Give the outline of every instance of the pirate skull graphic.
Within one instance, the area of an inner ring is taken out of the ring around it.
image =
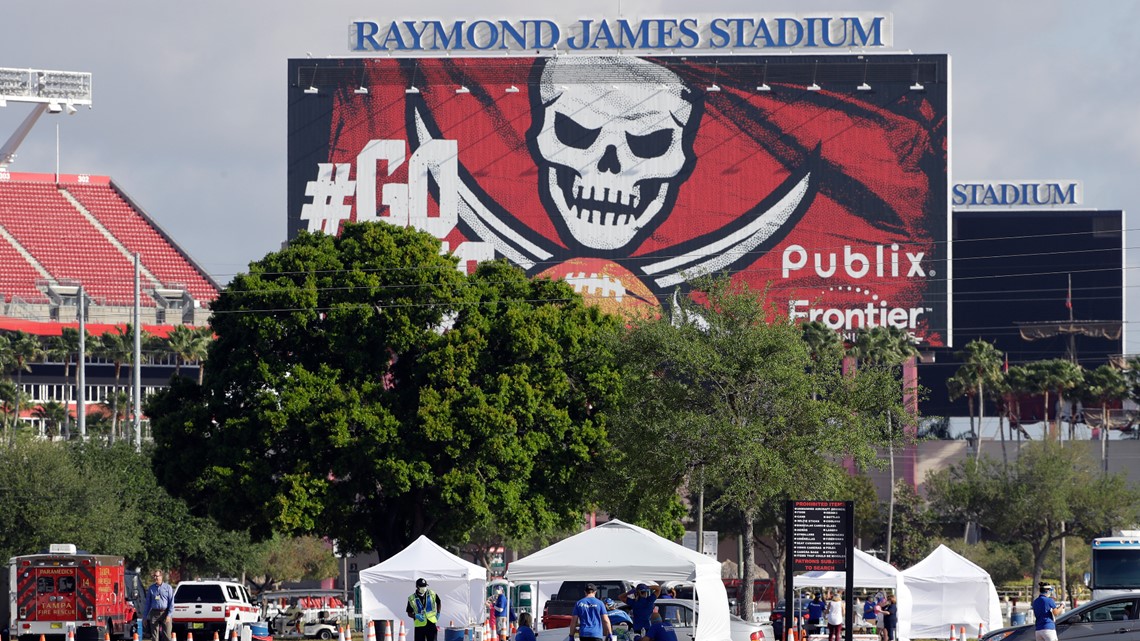
[[[692,145],[702,111],[692,92],[674,72],[648,61],[632,57],[595,57],[551,57],[541,69],[538,90],[533,92],[530,149],[539,168],[539,193],[566,244],[601,254],[631,251],[668,216],[680,185],[687,178],[695,162]],[[619,78],[619,83],[604,82],[604,78]]]

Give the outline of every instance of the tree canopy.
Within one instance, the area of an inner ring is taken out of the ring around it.
[[[250,265],[250,273],[238,275],[214,304],[211,325],[215,333],[201,386],[180,377],[147,405],[158,450],[156,471],[168,489],[232,527],[251,527],[257,536],[314,534],[333,537],[348,551],[374,549],[386,557],[424,533],[445,544],[464,544],[470,529],[493,515],[499,526],[515,533],[564,527],[581,518],[596,456],[607,448],[606,413],[620,392],[620,377],[609,350],[620,321],[584,304],[568,284],[545,279],[529,280],[522,271],[501,262],[482,263],[470,277],[458,271],[455,257],[440,255],[440,243],[428,234],[380,223],[346,224],[339,237],[303,233],[286,248]]]
[[[799,496],[807,486],[821,497],[838,493],[844,485],[844,471],[832,463],[845,455],[866,466],[877,459],[876,445],[887,442],[892,435],[883,410],[894,409],[896,419],[904,416],[901,388],[890,368],[870,364],[851,374],[843,374],[837,350],[822,350],[812,355],[799,327],[778,310],[765,307],[760,293],[722,277],[701,282],[697,296],[680,298],[674,316],[636,323],[619,348],[619,358],[630,377],[623,407],[613,421],[614,441],[643,461],[652,461],[657,480],[671,490],[697,472],[717,481],[718,495],[710,509],[725,508],[737,512],[745,541],[752,541],[754,524],[761,512],[785,496]],[[751,545],[745,546],[745,608],[751,604]]]

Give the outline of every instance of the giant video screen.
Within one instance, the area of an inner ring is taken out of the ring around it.
[[[563,277],[591,300],[613,311],[666,310],[702,276],[727,273],[761,291],[783,312],[849,332],[862,326],[891,325],[907,329],[926,346],[946,345],[950,340],[948,269],[949,60],[945,55],[679,56],[588,55],[311,59],[289,60],[288,223],[290,238],[303,230],[336,233],[343,220],[378,220],[430,231],[469,269],[479,261],[503,257],[535,276]]]

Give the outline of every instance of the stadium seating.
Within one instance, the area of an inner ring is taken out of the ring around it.
[[[0,224],[55,281],[79,281],[97,305],[132,306],[134,297],[134,261],[120,249],[120,245],[128,254],[139,253],[142,265],[157,281],[144,277],[141,284],[144,291],[158,287],[183,287],[199,302],[207,304],[217,297],[217,288],[145,215],[130,205],[106,178],[86,182],[70,181],[57,184],[52,175],[24,174],[25,180],[11,179],[0,181]],[[4,238],[0,237],[0,295],[6,300],[13,296],[41,301],[45,298],[35,283],[43,275]],[[68,197],[68,193],[98,222],[93,223]],[[150,296],[144,296],[141,303],[149,308],[157,305]]]
[[[86,209],[132,253],[139,253],[143,265],[165,285],[179,284],[185,287],[195,299],[204,302],[212,301],[217,295],[216,289],[156,228],[150,221],[128,203],[112,185],[86,184],[64,186]]]

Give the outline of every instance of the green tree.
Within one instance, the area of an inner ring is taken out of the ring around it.
[[[881,408],[890,407],[903,414],[897,384],[889,372],[875,366],[846,377],[835,354],[826,362],[812,362],[801,330],[779,311],[762,306],[760,293],[721,277],[698,284],[703,304],[691,297],[680,298],[674,317],[638,322],[623,341],[619,359],[629,369],[629,402],[646,411],[631,414],[623,411],[621,423],[614,421],[614,441],[625,451],[638,451],[644,460],[654,461],[654,475],[667,486],[699,469],[719,481],[721,494],[710,506],[736,510],[743,540],[752,542],[758,513],[780,497],[793,496],[809,486],[825,496],[839,490],[844,472],[830,463],[833,457],[848,455],[863,465],[876,460],[875,446],[888,440]],[[752,609],[752,545],[745,545],[743,607]]]
[[[61,403],[53,401],[49,401],[37,406],[33,411],[33,416],[44,421],[44,433],[50,438],[62,433],[69,414],[67,407]]]
[[[78,353],[78,344],[79,334],[77,328],[63,327],[60,336],[52,337],[48,342],[45,348],[47,356],[60,361],[64,363],[63,382],[63,388],[68,391],[64,401],[66,406],[76,397],[75,388],[71,378],[72,366],[75,357]],[[69,421],[71,417],[64,421],[61,430],[61,434],[66,437],[70,437]],[[89,341],[91,337],[89,332],[85,338]]]
[[[111,397],[111,413],[112,421],[110,433],[110,442],[113,443],[120,438],[120,418],[119,403],[121,399],[119,392],[122,366],[132,364],[134,356],[134,345],[133,328],[129,323],[122,326],[117,326],[101,335],[93,346],[93,353],[110,361],[114,364],[114,385]]]
[[[216,335],[202,386],[177,378],[148,404],[164,486],[232,527],[252,528],[261,539],[274,530],[289,536],[315,534],[337,539],[348,552],[374,548],[385,558],[424,533],[449,546],[465,543],[471,528],[493,512],[502,526],[518,532],[579,522],[594,462],[607,447],[606,412],[620,392],[620,377],[607,350],[607,335],[620,329],[619,321],[585,305],[566,282],[528,279],[523,272],[502,262],[482,263],[471,277],[458,272],[456,258],[439,255],[439,241],[425,233],[381,223],[345,225],[339,237],[303,233],[286,248],[252,264],[250,273],[238,275],[214,303],[212,327]]]
[[[277,589],[283,581],[321,580],[336,576],[339,570],[337,558],[328,542],[314,536],[288,537],[277,535],[254,546],[252,558],[247,569],[248,579],[258,591]]]
[[[184,325],[177,325],[164,340],[166,348],[175,355],[175,375],[179,375],[181,364],[189,362],[199,362],[199,384],[202,384],[202,371],[201,362],[206,358],[212,337],[212,331],[208,328],[194,328]]]
[[[17,374],[17,384],[22,386],[22,373],[31,371],[31,363],[41,359],[46,355],[39,338],[22,331],[16,331],[8,337],[9,345],[7,349],[11,366]]]
[[[924,499],[918,495],[914,487],[905,481],[898,481],[894,490],[895,500],[895,522],[890,543],[890,557],[896,566],[902,568],[908,567],[920,561],[928,555],[934,546],[932,538],[935,530],[934,516],[929,509]]]
[[[9,380],[0,380],[0,412],[2,412],[3,428],[5,439],[10,447],[14,441],[15,434],[19,421],[20,413],[28,401],[28,396],[16,382]]]
[[[1118,368],[1109,364],[1105,364],[1092,371],[1086,373],[1082,383],[1077,391],[1079,397],[1087,406],[1095,404],[1100,406],[1101,413],[1101,461],[1103,469],[1107,472],[1107,442],[1111,427],[1108,408],[1109,404],[1122,401],[1128,398],[1128,381],[1124,372]]]
[[[981,437],[981,422],[988,389],[992,393],[997,388],[1001,373],[1003,355],[993,344],[976,338],[966,345],[964,349],[957,354],[963,363],[952,378],[955,387],[964,389],[970,397],[971,403],[970,425],[972,434],[975,440],[975,457],[980,456],[982,448]],[[976,396],[977,403],[977,427],[973,411],[973,401]],[[952,386],[949,380],[947,386]]]
[[[1104,475],[1081,448],[1063,446],[1055,440],[1028,443],[1014,464],[1006,468],[992,458],[970,459],[928,476],[926,486],[934,509],[945,520],[958,523],[973,520],[999,540],[1026,543],[1033,559],[1033,584],[1040,580],[1048,553],[1062,536],[1090,539],[1103,533],[1135,523],[1140,515],[1140,491],[1128,485],[1122,475]]]
[[[1060,416],[1058,412],[1057,423],[1050,426],[1048,419],[1051,393],[1059,400],[1069,391],[1079,387],[1083,379],[1083,371],[1080,366],[1066,359],[1050,359],[1028,363],[1025,367],[1028,374],[1028,382],[1032,390],[1043,395],[1044,407],[1043,419],[1049,427],[1047,431],[1051,438],[1058,438],[1060,434]]]
[[[851,349],[851,355],[857,359],[861,367],[874,366],[886,369],[893,378],[902,376],[901,368],[908,365],[913,368],[919,352],[912,339],[906,331],[894,326],[877,326],[859,329]],[[889,475],[888,517],[886,526],[887,562],[891,562],[892,541],[894,520],[896,476],[894,450],[896,436],[906,424],[900,422],[901,414],[892,414],[890,405],[881,409],[886,420]],[[917,399],[918,389],[905,389],[901,384],[896,387],[902,399]],[[917,432],[916,421],[908,423]],[[913,405],[908,403],[904,406],[908,408]]]

